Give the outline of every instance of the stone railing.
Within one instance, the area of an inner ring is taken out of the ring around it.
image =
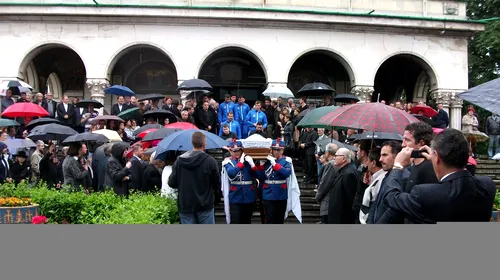
[[[466,19],[466,3],[462,0],[94,0],[14,0],[12,1],[0,0],[0,3],[33,4],[61,4],[76,5],[80,4],[95,5],[110,5],[167,6],[218,7],[241,7],[283,9],[290,10],[323,11],[351,13],[358,13],[378,15],[391,15],[421,17],[429,17],[459,19]]]

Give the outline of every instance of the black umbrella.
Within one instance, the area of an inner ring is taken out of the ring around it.
[[[86,142],[98,142],[105,143],[109,141],[109,139],[103,135],[94,133],[84,132],[86,133],[75,134],[77,135],[72,135],[66,138],[62,143],[64,144]]]
[[[157,149],[157,145],[156,147],[154,147],[147,149],[144,153],[144,154],[149,156],[153,154]]]
[[[173,123],[178,121],[178,119],[176,115],[170,111],[168,110],[161,109],[158,109],[154,110],[150,110],[143,114],[143,118],[146,119],[152,118],[156,120],[160,119],[164,119],[163,120],[167,118],[169,119],[169,123]]]
[[[433,119],[423,115],[416,114],[412,114],[412,116],[413,116],[421,121],[426,123],[430,125],[430,126],[434,126],[435,125],[435,121]]]
[[[493,113],[500,114],[500,97],[499,99],[500,91],[500,78],[498,78],[482,84],[457,95],[460,98],[478,106]]]
[[[350,103],[351,101],[358,102],[360,101],[359,98],[354,95],[350,94],[339,94],[335,96],[334,101],[335,102],[346,103]]]
[[[191,80],[187,80],[181,83],[177,89],[178,90],[207,90],[211,91],[212,90],[212,86],[207,82],[205,80],[199,79],[189,79]]]
[[[296,96],[321,96],[327,94],[331,94],[336,91],[335,90],[329,86],[325,84],[321,83],[318,83],[314,82],[316,83],[310,83],[305,85],[297,92]]]
[[[353,151],[357,151],[357,148],[353,146],[343,143],[340,142],[332,138],[323,138],[325,139],[314,141],[314,142],[320,149],[321,151],[325,151],[326,146],[331,143],[335,144],[339,148],[346,148]]]
[[[26,127],[27,130],[29,131],[38,126],[43,125],[54,123],[58,124],[62,124],[61,123],[59,120],[52,118],[39,118],[31,121],[30,122]]]
[[[51,140],[62,141],[68,137],[79,133],[72,128],[63,125],[52,123],[48,124],[38,126],[34,128],[28,136],[31,140],[35,141],[39,140],[46,141]]]
[[[97,109],[104,107],[104,105],[98,101],[96,100],[89,99],[85,99],[80,101],[75,105],[75,107],[82,108],[88,108],[89,104],[91,104]]]
[[[160,100],[165,98],[165,96],[161,94],[152,93],[154,94],[149,94],[145,95],[139,99],[138,98],[139,103],[140,101],[153,100]]]
[[[157,130],[146,134],[142,140],[143,141],[150,141],[157,140],[165,138],[173,133],[177,131],[181,131],[183,129],[169,128],[161,128]]]
[[[159,129],[165,127],[159,124],[148,124],[141,127],[133,132],[133,135],[136,136],[141,133],[149,129],[153,128],[157,128]]]

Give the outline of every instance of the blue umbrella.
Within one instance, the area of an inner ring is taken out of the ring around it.
[[[135,96],[135,93],[129,88],[124,86],[118,85],[114,85],[110,87],[103,90],[107,94],[109,94],[121,96]]]
[[[194,149],[191,142],[191,138],[194,132],[203,132],[206,136],[206,149],[217,149],[227,145],[227,141],[216,135],[212,133],[202,130],[192,129],[190,130],[185,130],[176,132],[170,135],[159,143],[157,147],[156,154],[155,158],[160,159],[169,151],[186,151]]]

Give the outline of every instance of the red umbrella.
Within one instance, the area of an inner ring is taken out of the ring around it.
[[[29,102],[19,102],[10,106],[2,113],[2,117],[14,118],[18,117],[20,118],[24,118],[41,117],[48,116],[49,114],[46,110],[37,104],[36,104]]]
[[[436,135],[442,132],[444,129],[440,128],[432,128],[433,131]]]
[[[402,134],[406,126],[411,123],[419,122],[419,120],[406,112],[402,110],[378,102],[376,103],[358,103],[344,106],[323,116],[318,122],[324,124],[334,127],[340,127],[360,129],[364,129],[368,131],[383,132],[395,133]]]
[[[438,112],[429,106],[421,105],[416,105],[416,106],[412,108],[410,112],[413,114],[419,114],[421,110],[422,111],[422,115],[426,116],[430,118],[431,118],[437,115],[438,113]]]
[[[196,126],[190,123],[186,122],[177,122],[163,126],[166,128],[176,128],[184,130],[195,129],[199,129]]]
[[[145,135],[151,132],[158,130],[158,128],[152,128],[148,129],[142,132],[137,135],[140,138],[144,138]]]

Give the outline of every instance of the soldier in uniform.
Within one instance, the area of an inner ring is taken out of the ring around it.
[[[242,152],[242,147],[241,142],[235,139],[228,145],[231,155],[231,157],[224,160],[222,164],[223,168],[221,180],[223,180],[222,185],[223,190],[227,222],[231,224],[251,224],[251,219],[255,208],[256,196],[256,186],[253,179],[257,168],[252,158]]]
[[[287,207],[288,193],[288,185],[287,180],[292,174],[292,167],[290,162],[282,155],[285,147],[285,142],[279,138],[272,141],[271,154],[267,157],[267,161],[260,161],[260,163],[257,167],[258,171],[256,172],[257,178],[261,181],[262,191],[262,202],[264,210],[265,222],[267,224],[283,224]]]

